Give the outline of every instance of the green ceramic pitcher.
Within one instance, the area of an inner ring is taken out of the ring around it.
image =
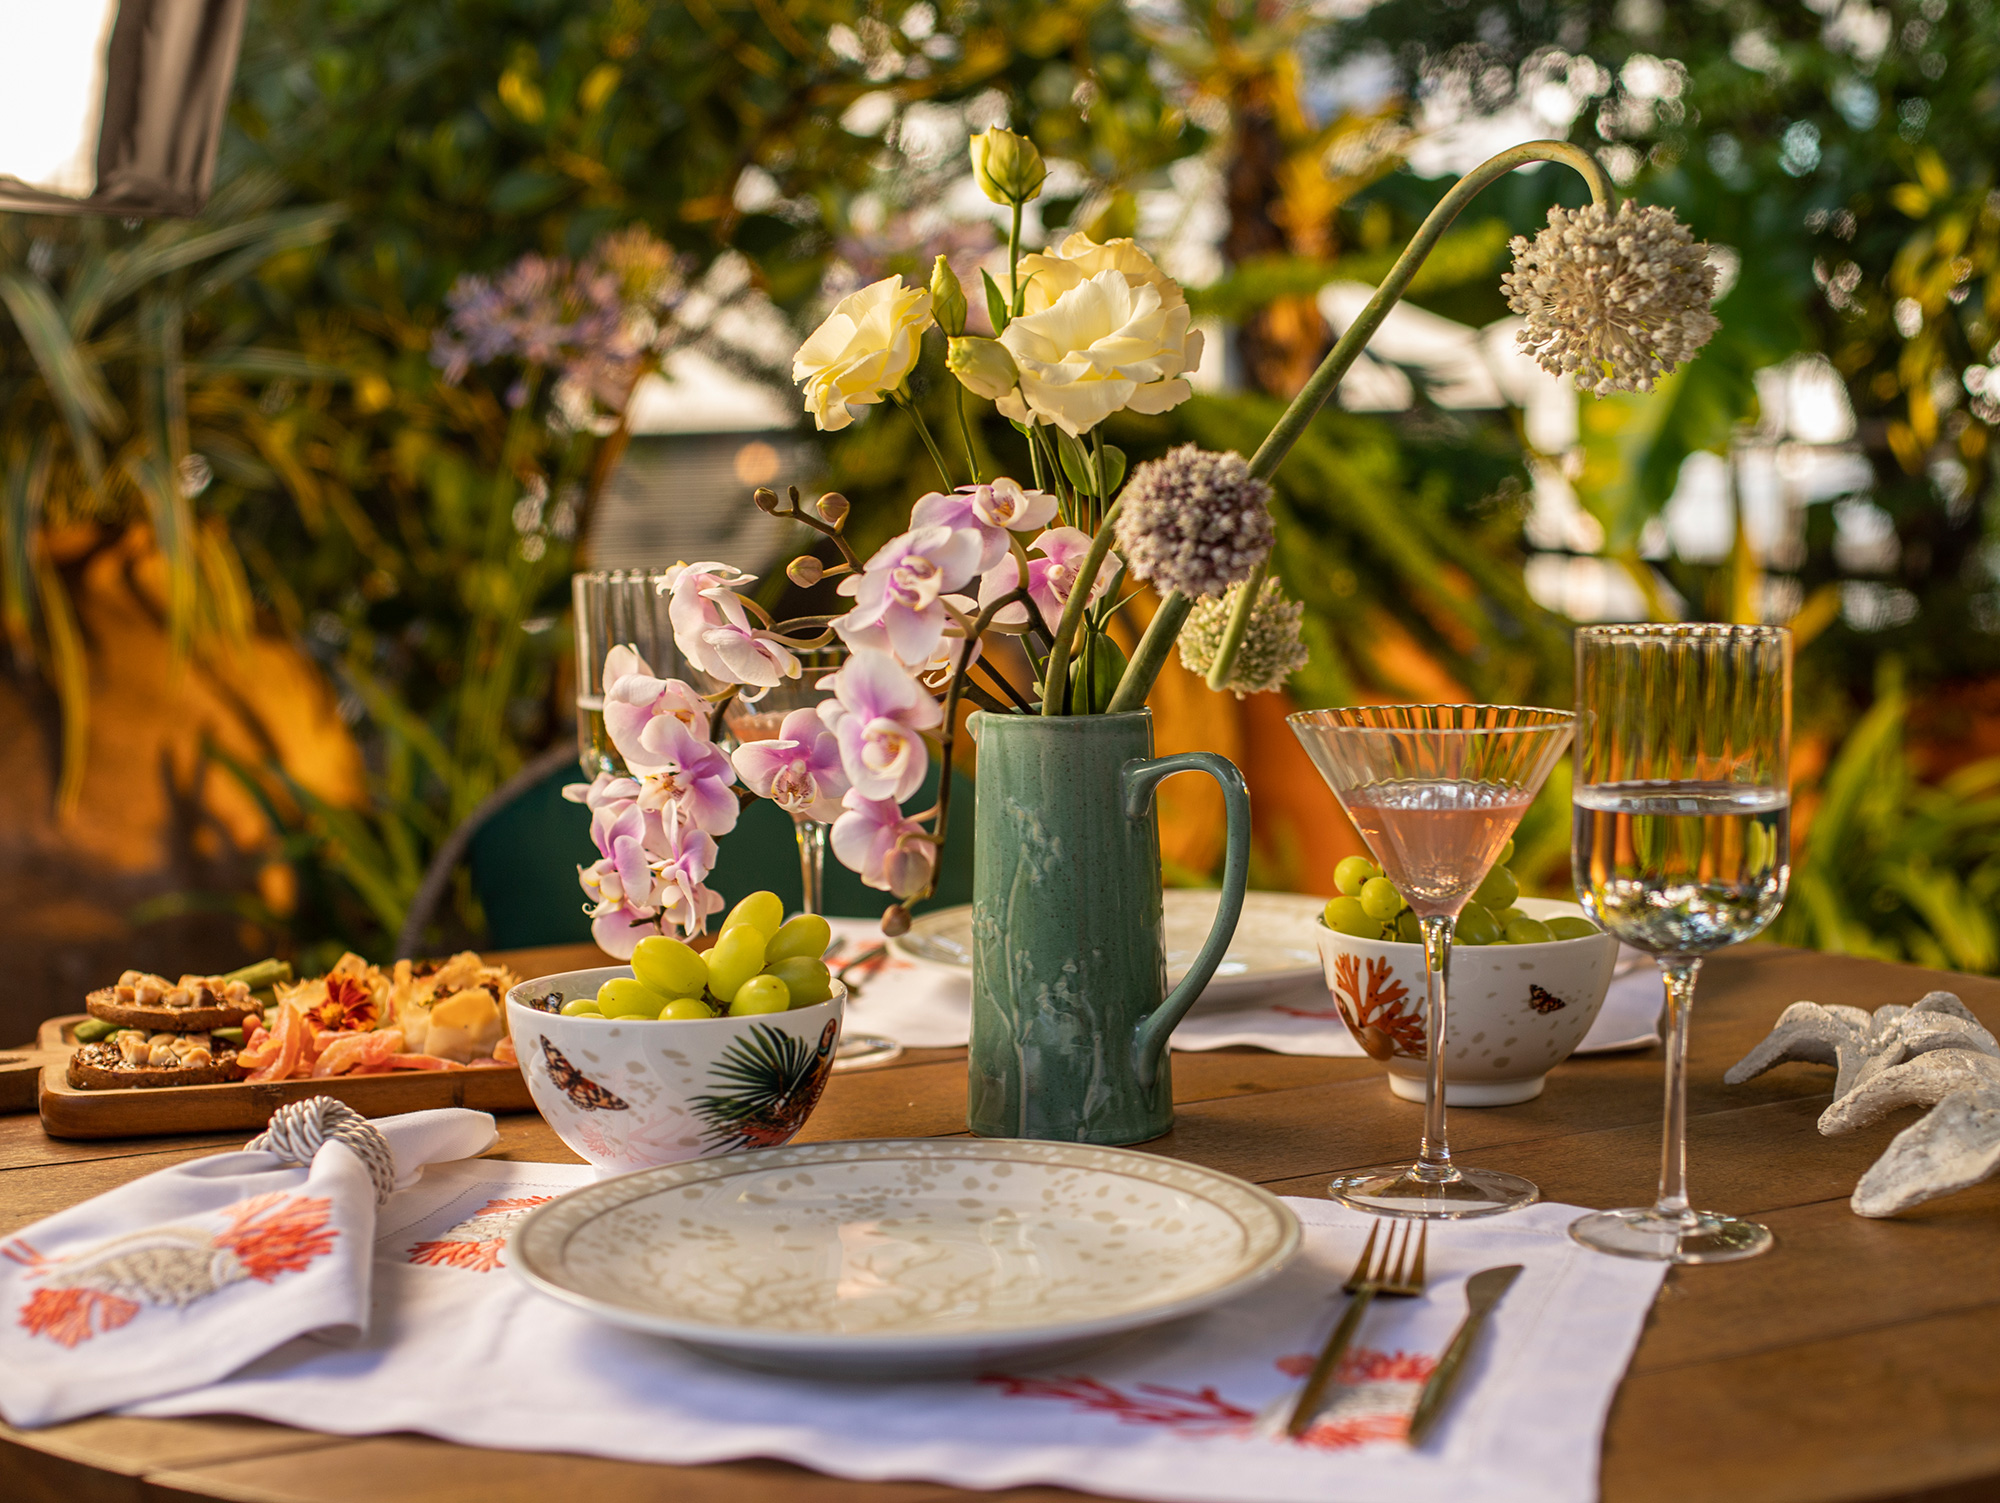
[[[974,948],[968,1123],[977,1134],[1107,1144],[1130,1144],[1159,1136],[1173,1125],[1168,1037],[1213,975],[1237,924],[1245,888],[1250,835],[1249,795],[1239,770],[1212,752],[1153,758],[1151,713],[1068,717],[984,714],[971,717],[978,750],[973,932]],[[1228,818],[1223,891],[1214,925],[1195,962],[1171,993],[1166,989],[1159,845],[1153,794],[1161,779],[1181,771],[1205,771],[1221,784]]]

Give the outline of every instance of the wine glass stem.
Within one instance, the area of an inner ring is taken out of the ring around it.
[[[823,881],[825,854],[828,842],[828,826],[810,819],[797,819],[795,825],[800,854],[802,886],[802,912],[815,915],[823,914]]]
[[[1666,1039],[1664,1121],[1660,1180],[1656,1211],[1661,1217],[1685,1218],[1691,1209],[1686,1187],[1686,1057],[1689,1021],[1697,975],[1701,962],[1698,958],[1662,958],[1660,964],[1665,983],[1667,1028]]]
[[[1426,1059],[1427,1081],[1424,1131],[1417,1170],[1420,1178],[1446,1178],[1452,1171],[1446,1128],[1445,1050],[1447,1019],[1446,981],[1455,919],[1448,915],[1431,915],[1420,919],[1425,950],[1428,1009],[1426,1028]]]

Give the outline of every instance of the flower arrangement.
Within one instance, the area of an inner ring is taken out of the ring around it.
[[[1563,161],[1586,177],[1595,202],[1574,213],[1557,208],[1535,241],[1518,240],[1503,291],[1526,318],[1522,346],[1584,390],[1645,389],[1695,352],[1715,330],[1706,252],[1664,208],[1615,207],[1610,182],[1590,155],[1559,141],[1516,146],[1472,171],[1439,203],[1372,298],[1251,459],[1184,446],[1131,470],[1101,427],[1117,411],[1164,412],[1186,400],[1203,352],[1182,289],[1131,239],[1099,243],[1078,232],[1045,252],[1022,252],[1021,207],[1039,195],[1047,168],[1028,138],[994,127],[971,141],[973,173],[988,198],[1012,210],[1005,283],[980,273],[991,338],[966,333],[967,292],[942,255],[927,288],[890,276],[843,297],[798,350],[792,371],[817,426],[835,431],[884,401],[908,414],[943,480],[913,506],[908,529],[862,560],[843,536],[849,504],[834,493],[809,506],[760,489],[755,504],[821,534],[840,555],[833,565],[807,553],[786,571],[801,587],[837,577],[844,613],[774,622],[744,591],[751,579],[716,561],[677,565],[663,577],[677,644],[691,666],[721,686],[709,692],[657,676],[627,648],[613,649],[605,669],[607,731],[630,772],[569,790],[589,807],[601,860],[581,873],[600,944],[616,955],[664,923],[697,934],[723,901],[702,884],[739,808],[730,780],[830,829],[835,856],[893,899],[882,925],[892,935],[909,924],[907,904],[931,891],[949,814],[949,769],[961,701],[998,714],[1084,715],[1138,710],[1177,640],[1184,664],[1238,695],[1277,689],[1305,660],[1300,607],[1266,573],[1273,538],[1269,478],[1464,204],[1484,186],[1529,160]],[[846,656],[819,684],[831,697],[785,717],[777,739],[744,744],[727,757],[714,739],[730,698],[753,699],[802,672],[797,653],[838,643]],[[910,398],[908,383],[935,325],[953,378],[965,470],[956,473]],[[1027,476],[981,475],[965,417],[965,394],[992,402],[1021,435]],[[1162,601],[1129,661],[1108,630],[1127,583],[1150,584]],[[945,767],[934,807],[907,813],[935,758]]]

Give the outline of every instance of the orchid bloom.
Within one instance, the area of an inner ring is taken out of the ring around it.
[[[642,731],[654,717],[671,716],[697,734],[705,735],[712,708],[697,690],[680,680],[663,680],[655,677],[643,658],[630,647],[616,646],[607,652],[603,677],[605,728],[616,750],[629,766],[647,759],[639,744]]]
[[[677,646],[693,668],[721,682],[767,688],[800,674],[798,659],[769,633],[753,628],[738,591],[756,578],[720,562],[706,561],[690,564],[678,564],[665,571],[658,589],[670,597],[669,614]]]
[[[736,772],[753,792],[774,802],[795,818],[830,823],[840,814],[840,800],[849,786],[841,765],[838,741],[813,708],[800,708],[785,715],[775,739],[745,742],[736,749],[732,758]]]
[[[725,835],[735,828],[740,805],[732,790],[735,774],[728,757],[714,744],[671,715],[651,718],[639,736],[638,757],[632,761],[632,770],[640,776],[639,807],[649,810],[673,809],[676,815],[713,836]]]
[[[579,881],[589,899],[593,937],[609,954],[628,957],[643,927],[657,927],[657,885],[647,847],[648,826],[658,829],[657,817],[649,817],[634,801],[620,799],[593,810],[592,835],[602,855],[592,866],[578,869]]]
[[[911,510],[912,529],[942,525],[978,534],[981,550],[974,572],[984,574],[1009,553],[1008,532],[1032,532],[1046,525],[1056,515],[1058,502],[1053,495],[1025,489],[1010,478],[1002,477],[989,484],[962,486],[949,495],[933,492],[920,499]]]
[[[842,764],[853,792],[864,798],[902,800],[918,790],[928,769],[928,750],[920,733],[941,723],[942,711],[936,700],[887,652],[866,648],[855,651],[835,677],[835,697],[819,706],[818,714],[837,737]]]
[[[867,798],[857,788],[845,795],[844,811],[831,827],[831,844],[840,862],[858,873],[865,885],[906,899],[919,895],[929,888],[937,864],[936,845],[918,820],[905,816],[894,800]]]
[[[945,525],[918,526],[883,545],[866,563],[861,573],[842,580],[838,592],[856,599],[855,607],[831,624],[851,648],[886,648],[907,664],[927,662],[935,650],[950,619],[941,598],[966,586],[977,572],[982,551],[981,535]]]
[[[659,905],[662,921],[675,923],[686,937],[704,934],[708,916],[723,909],[724,899],[703,885],[717,858],[716,841],[706,832],[692,824],[670,821],[661,844],[665,857],[657,872]]]
[[[1091,537],[1076,527],[1058,527],[1043,532],[1028,551],[1043,555],[1029,560],[1028,592],[1048,625],[1053,629],[1068,601],[1081,566],[1091,546]],[[999,563],[982,579],[978,603],[982,608],[1015,589],[1018,578],[1018,566],[1011,557]],[[1116,553],[1109,553],[1092,589],[1093,602],[1109,589],[1120,564]],[[1027,613],[1018,603],[1006,607],[994,618],[998,625],[1021,625],[1027,621]]]

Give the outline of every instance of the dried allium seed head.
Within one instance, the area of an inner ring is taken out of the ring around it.
[[[1601,396],[1613,390],[1651,390],[1656,379],[1691,359],[1720,326],[1710,309],[1715,276],[1706,244],[1696,241],[1669,209],[1625,201],[1615,213],[1596,203],[1574,211],[1551,207],[1548,226],[1531,243],[1524,236],[1513,239],[1514,268],[1501,279],[1510,307],[1527,318],[1517,342],[1552,374],[1574,373],[1577,388]]]
[[[1277,579],[1266,580],[1253,609],[1228,687],[1238,697],[1281,689],[1287,677],[1305,666],[1309,655],[1300,635],[1304,604],[1287,599]],[[1241,589],[1239,583],[1219,598],[1202,600],[1191,611],[1178,640],[1182,664],[1191,671],[1205,676],[1212,666]]]
[[[1210,452],[1188,443],[1136,468],[1124,490],[1116,531],[1118,546],[1134,576],[1164,591],[1177,590],[1194,598],[1215,597],[1246,577],[1272,546],[1273,528],[1268,506],[1270,485],[1250,475],[1246,461],[1239,454]]]

